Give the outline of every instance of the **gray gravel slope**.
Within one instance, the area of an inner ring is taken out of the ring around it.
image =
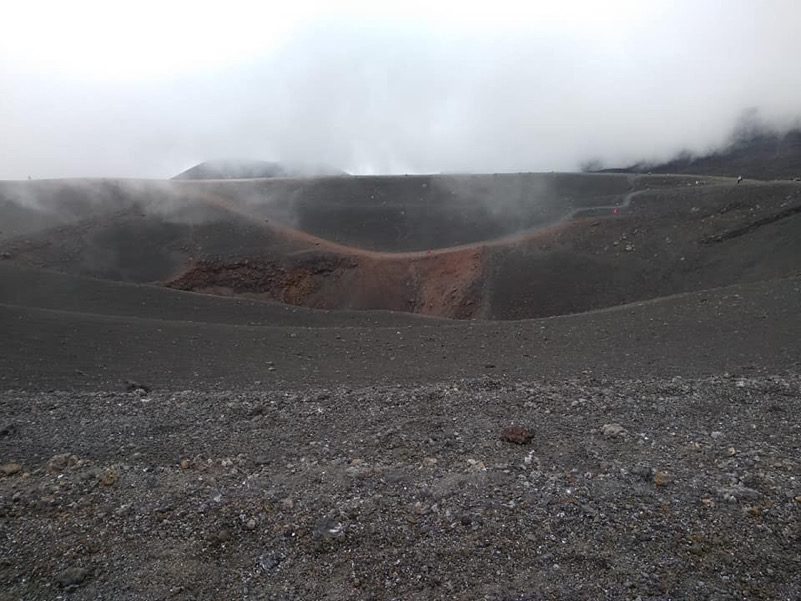
[[[0,262],[0,304],[94,314],[140,318],[238,325],[262,325],[308,327],[379,326],[407,325],[440,321],[433,318],[417,315],[384,311],[332,311],[312,309],[268,301],[254,301],[238,298],[225,298],[165,288],[161,286],[118,282],[24,267],[8,262]]]
[[[649,375],[706,375],[738,370],[798,371],[801,360],[801,280],[794,278],[685,294],[583,314],[516,322],[462,322],[404,327],[364,328],[323,328],[251,327],[92,315],[0,305],[0,388],[37,389],[118,389],[129,379],[172,390],[199,387],[242,388],[279,385],[285,387],[420,383],[486,375],[502,377],[563,376],[591,373],[622,377]]]
[[[425,386],[161,393],[0,393],[3,426],[0,449],[8,476],[0,478],[0,589],[8,599],[98,599],[799,599],[801,560],[801,433],[796,417],[801,406],[800,378],[726,376],[701,379],[682,378],[452,381]],[[531,441],[523,446],[499,440],[501,429],[514,422],[530,429]]]

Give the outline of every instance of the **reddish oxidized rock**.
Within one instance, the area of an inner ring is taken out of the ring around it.
[[[519,425],[512,425],[505,428],[501,431],[500,438],[501,440],[517,444],[525,444],[531,441],[534,435],[530,430]]]

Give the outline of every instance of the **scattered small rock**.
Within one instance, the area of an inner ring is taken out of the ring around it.
[[[653,480],[654,485],[658,487],[663,487],[668,485],[671,481],[671,476],[665,471],[659,470],[654,473]]]
[[[534,465],[538,467],[541,466],[542,462],[540,458],[534,455],[534,451],[530,451],[524,459],[524,465]]]
[[[56,577],[56,579],[60,587],[66,590],[74,590],[86,582],[90,575],[89,570],[81,567],[76,567],[72,568],[69,568],[59,573]]]
[[[12,462],[0,466],[0,475],[6,477],[14,475],[22,471],[22,465],[16,462]]]
[[[269,572],[276,568],[283,560],[283,556],[276,553],[272,553],[267,555],[259,557],[257,561],[257,569],[263,573]]]
[[[516,444],[528,444],[533,438],[535,434],[523,426],[517,425],[512,425],[504,428],[501,432],[500,439],[504,441]]]
[[[253,518],[249,518],[251,519],[248,519],[245,525],[248,530],[253,530],[256,528],[257,524],[256,520]]]
[[[718,495],[728,502],[733,503],[746,500],[751,501],[759,500],[763,495],[758,491],[747,487],[737,486],[738,487],[722,488],[717,491]]]
[[[325,516],[317,521],[313,529],[312,534],[313,538],[317,540],[326,540],[343,538],[345,533],[345,527],[343,523],[338,520],[333,516]]]
[[[356,459],[352,461],[352,464],[345,469],[345,473],[348,477],[356,479],[364,479],[370,475],[370,469],[362,464],[361,460]]]
[[[638,465],[630,469],[631,474],[640,478],[646,481],[650,481],[654,478],[655,474],[655,469],[648,465]]]
[[[608,438],[615,439],[623,438],[627,434],[627,430],[620,425],[614,423],[602,426],[601,431],[602,435]]]
[[[47,467],[50,472],[60,472],[70,467],[74,466],[79,462],[79,458],[76,454],[64,453],[53,456],[49,461]]]
[[[478,471],[486,471],[486,466],[484,462],[473,458],[467,458],[467,462],[471,469]]]
[[[108,469],[101,478],[100,481],[104,486],[111,486],[117,483],[119,479],[119,473],[114,469]]]
[[[131,381],[125,381],[125,388],[126,392],[132,393],[136,394],[140,396],[147,396],[151,391],[151,387],[147,385],[138,383]]]

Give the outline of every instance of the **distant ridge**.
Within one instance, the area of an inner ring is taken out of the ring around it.
[[[295,166],[291,167],[275,162],[241,159],[208,160],[198,164],[172,178],[178,180],[236,179],[250,179],[288,177],[303,177],[323,175],[347,175],[342,171],[321,166]]]
[[[727,144],[720,149],[701,155],[683,152],[665,163],[639,162],[624,168],[595,169],[591,167],[585,171],[618,173],[623,172],[665,174],[686,174],[736,177],[740,176],[750,179],[768,180],[801,178],[801,125],[783,133],[774,130],[762,123],[755,112],[747,112],[741,120]]]

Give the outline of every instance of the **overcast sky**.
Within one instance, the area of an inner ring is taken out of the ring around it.
[[[762,117],[781,126],[801,117],[801,3],[797,0],[594,0],[405,2],[201,1],[28,0],[4,4],[0,42],[0,179],[89,176],[168,177],[200,161],[218,158],[246,158],[325,164],[357,173],[475,172],[575,170],[583,160],[597,158],[610,165],[668,157],[683,148],[699,151],[722,143],[745,108],[758,106]]]

